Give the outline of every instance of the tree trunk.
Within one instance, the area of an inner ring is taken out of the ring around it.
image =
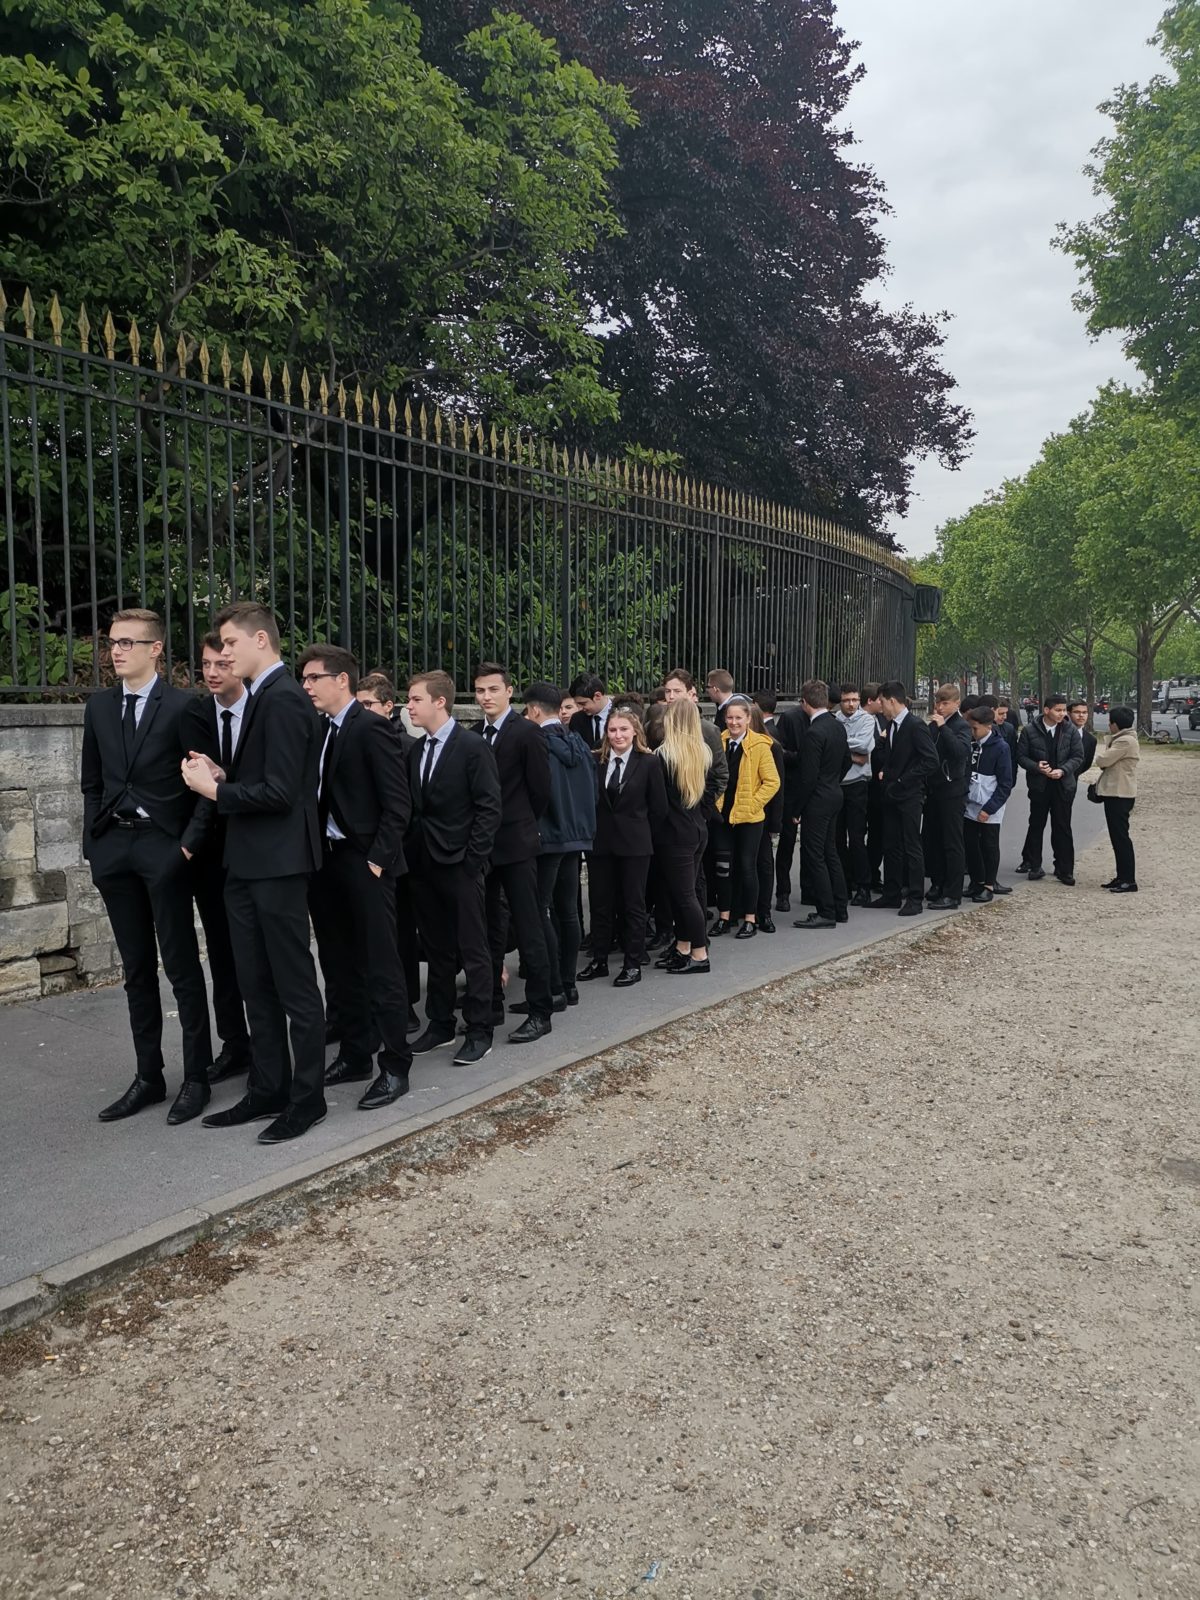
[[[991,694],[998,699],[1000,694],[1000,654],[998,649],[993,649],[991,653]]]
[[[1042,644],[1038,648],[1039,684],[1039,702],[1044,702],[1046,696],[1051,692],[1053,668],[1053,661],[1054,649],[1052,645]]]
[[[1137,714],[1137,727],[1139,732],[1149,738],[1153,731],[1153,676],[1155,657],[1153,623],[1147,622],[1137,626],[1135,630],[1136,650]]]
[[[1015,714],[1019,718],[1020,694],[1020,683],[1019,652],[1016,644],[1008,644],[1006,652],[1006,658],[1008,682],[1008,697]]]
[[[1091,643],[1089,639],[1085,644],[1082,662],[1088,711],[1087,727],[1092,728],[1097,693],[1096,675]]]

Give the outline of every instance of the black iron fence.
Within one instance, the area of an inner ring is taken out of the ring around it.
[[[806,677],[910,677],[915,656],[914,590],[903,563],[861,536],[800,512],[641,464],[596,460],[454,417],[318,379],[180,342],[169,352],[158,331],[145,343],[134,322],[120,338],[110,316],[97,335],[84,311],[68,340],[56,300],[42,327],[27,295],[16,318],[0,294],[0,436],[6,576],[0,599],[0,693],[28,697],[81,694],[106,682],[98,642],[113,610],[146,604],[167,618],[168,660],[178,678],[190,672],[213,613],[232,599],[259,598],[279,615],[289,655],[314,640],[339,642],[401,681],[418,668],[442,665],[463,685],[481,657],[507,662],[520,682],[539,675],[564,682],[583,668],[595,669],[615,688],[649,687],[672,665],[729,668],[739,683],[794,693]]]

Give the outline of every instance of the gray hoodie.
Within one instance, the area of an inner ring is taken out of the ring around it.
[[[871,713],[860,707],[851,717],[847,717],[839,710],[836,715],[846,730],[848,744],[851,755],[871,755],[876,737],[876,721]],[[853,762],[842,781],[846,785],[857,782],[869,781],[871,776],[870,759],[865,763],[859,764]]]

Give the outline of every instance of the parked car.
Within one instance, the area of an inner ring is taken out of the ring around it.
[[[1109,707],[1109,703],[1107,699],[1098,699],[1093,708],[1094,713],[1098,713],[1107,714]]]

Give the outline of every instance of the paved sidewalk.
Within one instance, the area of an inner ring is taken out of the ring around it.
[[[99,1125],[96,1111],[123,1090],[132,1076],[124,991],[118,986],[2,1008],[4,1112],[0,1125],[0,1288],[15,1302],[19,1280],[42,1275],[51,1288],[80,1279],[89,1251],[110,1259],[204,1225],[208,1217],[369,1152],[474,1104],[745,991],[906,931],[965,913],[927,913],[917,922],[886,912],[852,911],[849,923],[831,932],[805,935],[790,925],[797,912],[779,918],[779,933],[740,943],[727,939],[716,944],[713,976],[684,982],[647,968],[642,985],[626,992],[595,984],[581,986],[581,1004],[554,1020],[554,1033],[532,1047],[509,1046],[500,1032],[493,1053],[478,1069],[454,1068],[445,1050],[416,1061],[410,1095],[380,1113],[362,1113],[354,1106],[361,1085],[330,1091],[328,1120],[296,1144],[258,1147],[257,1128],[209,1131],[197,1122],[169,1129],[163,1105],[119,1124]],[[1023,796],[1011,803],[1003,830],[1003,878],[1020,889],[1026,880],[1013,874],[1026,824]],[[1081,850],[1104,833],[1102,811],[1081,797],[1075,808],[1076,841]],[[177,1032],[167,1021],[168,1104],[181,1077]],[[219,1110],[241,1097],[244,1081],[218,1086],[209,1109]],[[1049,878],[1029,892],[1069,894]]]

